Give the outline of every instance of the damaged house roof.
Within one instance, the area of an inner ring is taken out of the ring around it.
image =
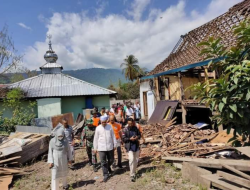
[[[235,5],[229,9],[229,11],[216,18],[205,24],[193,30],[182,36],[168,57],[161,63],[156,66],[152,71],[148,73],[148,76],[158,74],[170,70],[178,68],[203,61],[204,57],[200,56],[201,47],[197,47],[197,44],[208,39],[208,38],[212,36],[216,38],[220,37],[223,44],[228,47],[234,46],[236,42],[236,39],[231,28],[236,25],[240,22],[248,17],[250,13],[250,0],[244,0],[244,1]]]

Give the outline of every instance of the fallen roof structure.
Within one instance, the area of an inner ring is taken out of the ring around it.
[[[200,56],[201,47],[197,47],[197,44],[208,39],[208,38],[212,36],[216,38],[220,38],[222,39],[221,43],[227,47],[231,47],[236,45],[236,38],[233,33],[232,28],[248,17],[250,14],[250,0],[245,0],[242,2],[237,4],[229,9],[229,11],[216,18],[205,24],[193,30],[182,36],[168,57],[161,63],[156,66],[152,71],[148,73],[148,76],[158,77],[157,76],[169,74],[164,72],[175,69],[192,64],[194,64],[192,68],[204,65],[203,63],[208,64],[208,62],[203,62],[204,57]],[[146,79],[150,77],[142,77],[142,79]]]

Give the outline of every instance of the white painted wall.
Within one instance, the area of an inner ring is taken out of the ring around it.
[[[147,94],[147,100],[148,114],[148,120],[150,118],[154,111],[155,107],[155,96],[153,92],[154,91],[148,91]]]
[[[37,99],[38,113],[38,118],[44,117],[48,117],[56,115],[58,115],[62,114],[61,107],[61,98],[45,98],[43,99]]]
[[[143,92],[147,92],[150,91],[149,81],[143,81],[145,82],[141,82],[140,85],[140,99],[141,111],[141,115],[142,119],[147,119],[149,118],[145,118],[144,111],[143,96]]]

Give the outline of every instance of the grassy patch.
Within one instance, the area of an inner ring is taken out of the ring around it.
[[[157,190],[169,190],[173,189],[184,190],[206,190],[204,189],[203,189],[199,186],[192,184],[188,181],[182,180],[181,173],[179,169],[175,167],[171,164],[163,163],[165,162],[158,163],[158,165],[154,162],[151,164],[155,166],[152,170],[152,167],[143,169],[147,172],[142,173],[135,183],[131,183],[131,189],[136,190],[136,189],[140,189],[147,190],[147,189],[152,190],[152,189]]]

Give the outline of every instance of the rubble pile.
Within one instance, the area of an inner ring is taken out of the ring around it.
[[[182,156],[189,155],[198,157],[202,157],[208,154],[213,153],[224,150],[229,150],[233,148],[225,143],[223,144],[214,143],[210,143],[211,140],[215,138],[218,134],[215,130],[206,128],[201,128],[200,130],[197,126],[190,124],[184,124],[165,126],[163,126],[160,124],[151,125],[144,126],[144,135],[146,146],[144,144],[142,147],[141,156],[148,157],[152,157],[156,158],[160,155],[162,156],[175,155]]]

